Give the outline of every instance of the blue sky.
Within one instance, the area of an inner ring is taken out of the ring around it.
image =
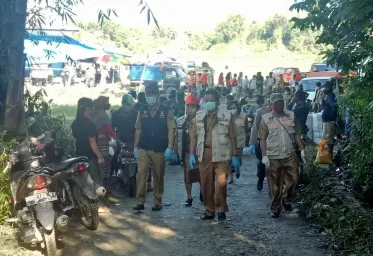
[[[210,30],[214,28],[218,22],[225,19],[229,14],[236,13],[244,15],[248,21],[261,21],[277,13],[288,15],[289,17],[294,16],[288,10],[294,0],[231,0],[227,1],[211,0],[147,0],[155,15],[161,25],[173,27],[177,29],[187,29]],[[130,26],[143,27],[147,27],[146,14],[139,14],[140,8],[138,5],[139,0],[85,0],[85,5],[78,7],[75,11],[77,14],[77,20],[88,21],[93,21],[97,20],[97,12],[99,9],[116,8],[119,17],[114,21]]]

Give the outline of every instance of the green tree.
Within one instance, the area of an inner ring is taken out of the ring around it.
[[[244,31],[245,27],[245,17],[241,15],[237,14],[232,14],[224,21],[219,24],[215,30],[217,37],[223,39],[225,43],[228,43],[240,38],[240,37]]]

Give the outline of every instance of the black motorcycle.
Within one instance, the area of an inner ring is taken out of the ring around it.
[[[30,244],[34,246],[40,245],[44,249],[46,256],[52,256],[57,255],[58,251],[56,242],[60,234],[66,231],[67,225],[69,220],[68,216],[61,214],[58,210],[57,204],[58,200],[56,183],[53,177],[53,173],[51,169],[43,167],[43,163],[44,157],[42,144],[35,145],[29,137],[17,147],[15,151],[10,154],[7,167],[5,171],[10,170],[10,180],[12,208],[13,218],[6,221],[18,225],[19,233],[19,240],[21,243]]]
[[[115,170],[116,170],[116,175],[120,183],[127,187],[128,191],[130,197],[134,197],[136,194],[136,178],[138,163],[134,155],[134,145],[131,143],[126,143],[122,145],[122,146],[117,158]]]
[[[75,158],[72,158],[50,166],[53,169],[54,175],[53,177],[57,184],[58,189],[57,192],[59,201],[59,205],[61,212],[68,214],[72,213],[75,210],[79,210],[82,222],[85,227],[91,230],[96,230],[99,224],[98,203],[98,198],[93,181],[89,175],[88,170],[89,165],[87,157],[79,157]]]

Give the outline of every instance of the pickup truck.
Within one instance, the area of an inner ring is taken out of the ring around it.
[[[179,91],[181,90],[185,90],[187,81],[187,74],[183,71],[182,67],[174,66],[161,66],[157,65],[137,64],[132,64],[130,67],[130,72],[129,76],[130,82],[130,86],[135,87],[142,85],[144,81],[157,81],[160,89],[160,92],[164,94],[169,94],[173,90]]]

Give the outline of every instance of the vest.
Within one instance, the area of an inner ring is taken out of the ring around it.
[[[231,147],[231,140],[228,133],[228,128],[231,117],[231,113],[229,111],[219,108],[217,115],[218,120],[217,124],[213,127],[212,134],[212,162],[219,162],[232,160],[231,159],[232,152]],[[201,110],[196,113],[197,135],[197,140],[196,153],[199,162],[202,162],[204,153],[206,128],[205,125],[205,119],[207,115],[207,110]]]
[[[283,117],[274,117],[272,113],[265,114],[262,118],[265,123],[268,127],[269,133],[267,140],[267,155],[269,159],[286,159],[294,154],[295,134],[295,129],[294,114],[292,111],[288,111],[284,110],[285,114]]]
[[[244,148],[246,145],[246,138],[245,123],[247,116],[244,114],[242,113],[234,119],[235,123],[236,124],[238,133],[236,138],[237,142],[237,148],[240,149]]]
[[[141,108],[140,107],[141,128],[142,126],[139,143],[138,147],[142,149],[157,152],[163,152],[167,149],[168,145],[168,132],[167,121],[169,109],[165,105],[160,104],[156,113],[153,118],[150,113],[149,106],[147,105]]]

